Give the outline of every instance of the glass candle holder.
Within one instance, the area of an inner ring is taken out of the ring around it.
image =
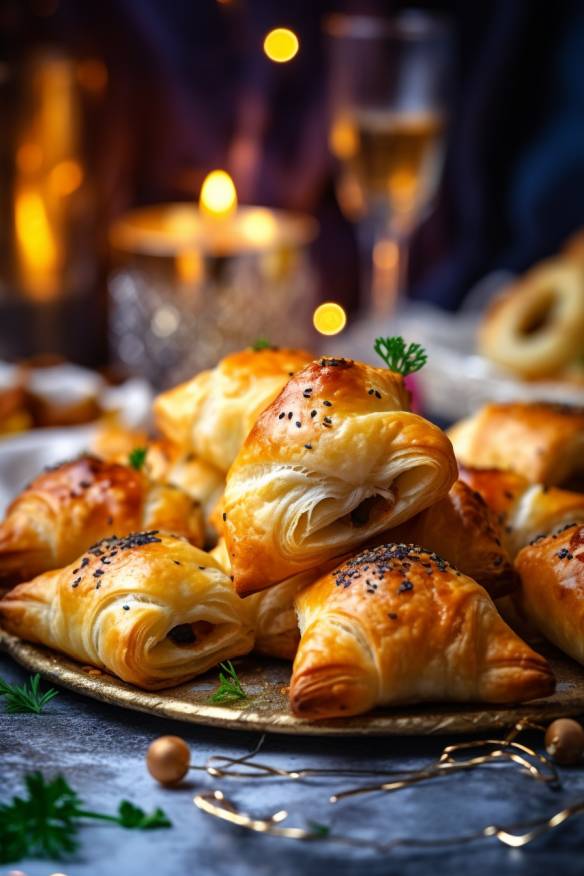
[[[240,207],[227,216],[207,216],[192,204],[170,204],[134,210],[114,223],[110,236],[114,260],[109,282],[110,303],[109,328],[112,358],[130,373],[145,376],[157,389],[171,386],[216,363],[218,359],[261,338],[279,346],[302,346],[310,342],[316,284],[306,248],[317,232],[317,222],[308,216],[257,207]]]

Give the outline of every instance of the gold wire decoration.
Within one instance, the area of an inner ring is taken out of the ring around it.
[[[196,795],[193,800],[198,809],[212,816],[252,831],[283,838],[307,841],[325,841],[380,852],[388,852],[398,847],[427,848],[469,843],[486,838],[495,838],[504,845],[517,848],[527,845],[540,836],[556,828],[571,818],[584,812],[584,800],[557,811],[547,818],[516,822],[506,826],[492,824],[468,833],[435,838],[411,837],[399,837],[384,843],[343,834],[332,834],[325,825],[314,824],[306,828],[280,826],[289,814],[283,809],[266,818],[256,818],[241,810],[219,790],[215,790]]]
[[[428,780],[478,768],[486,765],[504,762],[516,768],[524,775],[555,789],[561,787],[559,775],[551,759],[516,739],[525,730],[544,730],[543,726],[524,719],[515,725],[505,738],[466,741],[446,746],[437,760],[418,770],[384,770],[341,768],[304,768],[288,770],[254,760],[261,749],[265,739],[265,734],[252,751],[237,758],[219,755],[212,756],[205,765],[192,765],[192,769],[203,770],[215,778],[231,778],[255,780],[269,777],[295,780],[318,776],[391,776],[393,780],[340,791],[328,798],[332,804],[342,799],[375,792],[394,792]],[[195,795],[193,801],[196,807],[211,816],[255,832],[301,841],[325,841],[380,852],[388,852],[398,847],[426,848],[468,843],[487,838],[494,838],[504,845],[519,848],[584,811],[584,799],[555,812],[547,818],[520,821],[507,825],[490,824],[469,833],[436,838],[400,837],[385,843],[343,834],[333,834],[326,825],[311,823],[305,828],[282,825],[289,813],[283,809],[265,818],[257,818],[242,810],[220,790],[216,789]]]

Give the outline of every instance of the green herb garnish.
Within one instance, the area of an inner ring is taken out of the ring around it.
[[[20,713],[29,713],[40,714],[47,703],[58,695],[58,691],[51,689],[42,693],[40,689],[40,676],[38,673],[33,676],[23,686],[13,685],[0,678],[0,696],[4,696],[6,711],[11,714]]]
[[[219,676],[219,685],[216,691],[210,698],[210,702],[217,703],[231,702],[247,698],[247,695],[242,686],[235,669],[231,661],[226,661],[226,663],[221,663],[219,668],[223,670]]]
[[[257,352],[271,347],[270,341],[263,337],[259,337],[252,346],[253,351]]]
[[[328,837],[330,834],[330,828],[326,825],[313,821],[309,821],[307,823],[313,837],[315,838],[322,839]]]
[[[380,337],[375,340],[374,347],[375,352],[382,358],[390,370],[405,376],[421,369],[427,363],[427,355],[425,350],[420,344],[410,343],[407,348],[402,336],[384,338]]]
[[[61,775],[48,782],[39,771],[25,775],[25,783],[28,794],[24,797],[15,796],[10,803],[0,805],[0,864],[8,863],[31,857],[55,859],[74,852],[78,848],[77,833],[81,819],[101,820],[116,824],[127,829],[146,830],[172,826],[164,812],[158,808],[149,814],[125,800],[120,803],[117,816],[84,810],[82,801]]]
[[[129,452],[128,459],[128,464],[137,471],[140,471],[143,467],[145,463],[148,451],[148,447],[136,447]]]

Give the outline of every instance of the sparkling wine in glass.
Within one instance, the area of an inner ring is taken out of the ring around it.
[[[448,61],[448,30],[443,22],[422,13],[406,12],[397,18],[389,20],[357,16],[334,15],[327,20],[326,29],[329,36],[331,101],[329,146],[339,163],[337,191],[341,208],[350,219],[359,222],[366,284],[371,290],[365,309],[377,316],[393,313],[403,294],[409,240],[413,231],[430,209],[440,180],[443,152]]]

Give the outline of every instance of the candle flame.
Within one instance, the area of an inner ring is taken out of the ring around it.
[[[40,194],[32,188],[23,188],[16,194],[15,205],[15,229],[19,247],[21,268],[23,284],[30,296],[38,300],[50,300],[56,292],[55,279],[59,261],[59,255],[57,245],[44,202]]]
[[[299,51],[299,40],[296,34],[288,28],[275,28],[266,35],[263,46],[266,56],[271,60],[277,63],[285,63],[293,59]]]
[[[318,332],[324,335],[335,335],[341,332],[345,328],[347,320],[347,316],[345,311],[342,306],[335,302],[325,302],[317,307],[313,314],[313,325]]]
[[[226,171],[222,170],[214,170],[208,174],[203,183],[200,196],[200,208],[204,211],[215,216],[225,216],[233,212],[237,206],[237,194],[235,186],[232,179]]]

